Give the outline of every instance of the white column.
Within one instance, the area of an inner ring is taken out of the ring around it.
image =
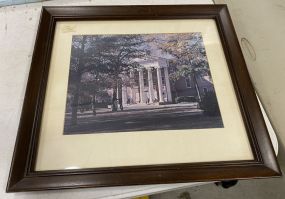
[[[145,103],[144,92],[144,84],[143,73],[143,69],[139,69],[139,81],[140,95],[140,103]]]
[[[167,100],[168,102],[172,102],[172,98],[170,84],[169,78],[168,67],[165,67],[164,69],[165,81],[167,93]]]
[[[117,101],[119,98],[119,86],[117,82],[117,86],[116,95]]]
[[[159,68],[157,68],[157,74],[158,86],[159,98],[159,102],[164,102],[162,91],[162,84],[161,69]]]
[[[136,103],[137,102],[136,97],[136,90],[137,89],[133,88],[131,90],[131,103]]]
[[[153,95],[154,97],[153,85],[152,70],[151,68],[148,68],[148,80],[149,94],[149,102],[152,103],[153,103]]]
[[[134,71],[132,70],[130,70],[130,81],[132,85],[134,82]]]
[[[131,91],[130,96],[131,94],[130,98],[131,97],[130,103],[133,104],[131,103],[136,103],[136,97],[134,89],[135,82],[134,77],[134,71],[132,70],[130,70],[130,79]]]
[[[124,86],[122,88],[122,102],[123,104],[127,104],[127,88],[128,87]]]

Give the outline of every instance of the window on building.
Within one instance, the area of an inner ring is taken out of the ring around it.
[[[139,76],[138,72],[135,72],[134,77],[134,79],[135,85],[139,85]]]
[[[148,86],[148,79],[144,79],[144,85],[145,87]]]
[[[162,85],[165,85],[165,77],[162,77]]]
[[[190,77],[186,77],[185,79],[186,85],[187,88],[191,88],[192,87],[191,84],[191,78]]]

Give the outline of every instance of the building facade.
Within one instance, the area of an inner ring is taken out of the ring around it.
[[[130,84],[127,86],[123,84],[122,92],[122,96],[123,104],[132,103],[153,103],[157,102],[162,103],[172,103],[172,96],[168,70],[167,61],[166,59],[151,59],[153,60],[143,61],[140,62],[141,68],[137,70],[131,70],[129,76],[129,80]]]
[[[123,104],[133,104],[144,103],[148,104],[157,103],[161,104],[172,103],[176,103],[176,98],[184,96],[187,97],[194,97],[199,101],[206,92],[214,90],[213,84],[211,79],[209,75],[205,73],[201,73],[194,75],[196,76],[182,77],[174,82],[170,80],[170,75],[172,71],[169,70],[169,63],[167,59],[163,58],[158,58],[149,60],[140,62],[141,68],[137,70],[132,70],[126,79],[127,83],[123,83],[122,92],[122,100]]]

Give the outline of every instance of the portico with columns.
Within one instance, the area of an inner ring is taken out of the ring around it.
[[[129,74],[129,86],[123,87],[122,92],[123,100],[123,104],[151,104],[158,103],[156,104],[172,103],[172,99],[171,88],[169,77],[168,63],[166,59],[162,58],[156,58],[158,59],[147,60],[141,61],[140,64],[142,67],[136,70],[131,70]]]

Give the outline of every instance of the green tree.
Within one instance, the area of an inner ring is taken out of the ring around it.
[[[86,79],[87,78],[83,79],[83,74],[90,74],[94,76],[91,81],[91,85],[99,78],[97,77],[104,69],[104,65],[101,61],[99,56],[100,50],[96,48],[91,51],[89,50],[92,48],[92,44],[101,41],[97,38],[89,35],[79,35],[73,37],[72,42],[71,57],[69,75],[68,93],[72,94],[71,105],[72,110],[71,117],[71,124],[76,126],[77,122],[77,115],[79,104],[79,99],[85,89],[87,83]],[[94,93],[96,90],[96,86],[95,88]]]
[[[199,101],[201,100],[200,92],[199,90],[199,86],[197,82],[197,75],[201,74],[201,72],[205,72],[210,75],[210,74],[205,48],[203,42],[201,33],[189,33],[185,34],[168,34],[161,37],[156,40],[160,49],[164,52],[174,57],[172,60],[171,65],[173,73],[170,74],[170,79],[173,82],[177,81],[181,76],[186,78],[191,77],[195,85],[195,87]]]
[[[95,42],[92,44],[101,50],[99,55],[101,63],[104,65],[104,73],[108,74],[108,76],[112,81],[111,87],[113,90],[112,103],[114,112],[117,110],[116,103],[117,99],[122,109],[122,91],[123,79],[124,75],[129,74],[131,69],[137,69],[140,67],[139,60],[146,57],[150,52],[145,47],[145,42],[142,36],[138,35],[104,35],[102,36],[97,36],[100,38],[100,42]],[[96,48],[91,48],[92,51]]]
[[[136,69],[140,67],[139,60],[147,56],[148,52],[144,46],[144,39],[139,35],[79,35],[73,37],[72,44],[68,90],[72,97],[71,102],[72,111],[71,118],[72,125],[77,125],[77,115],[80,96],[87,92],[93,96],[93,111],[96,115],[95,104],[95,98],[97,94],[107,89],[113,89],[113,94],[112,98],[113,110],[116,111],[115,101],[117,100],[117,91],[119,101],[122,108],[122,86],[124,83],[123,79],[124,75],[128,74],[131,69]]]
[[[72,44],[71,56],[70,67],[69,80],[68,89],[68,93],[72,93],[71,106],[72,110],[71,117],[71,124],[75,125],[77,122],[77,118],[78,104],[80,92],[82,74],[84,73],[85,69],[85,60],[81,58],[84,54],[87,39],[86,35],[81,37],[73,37]]]

